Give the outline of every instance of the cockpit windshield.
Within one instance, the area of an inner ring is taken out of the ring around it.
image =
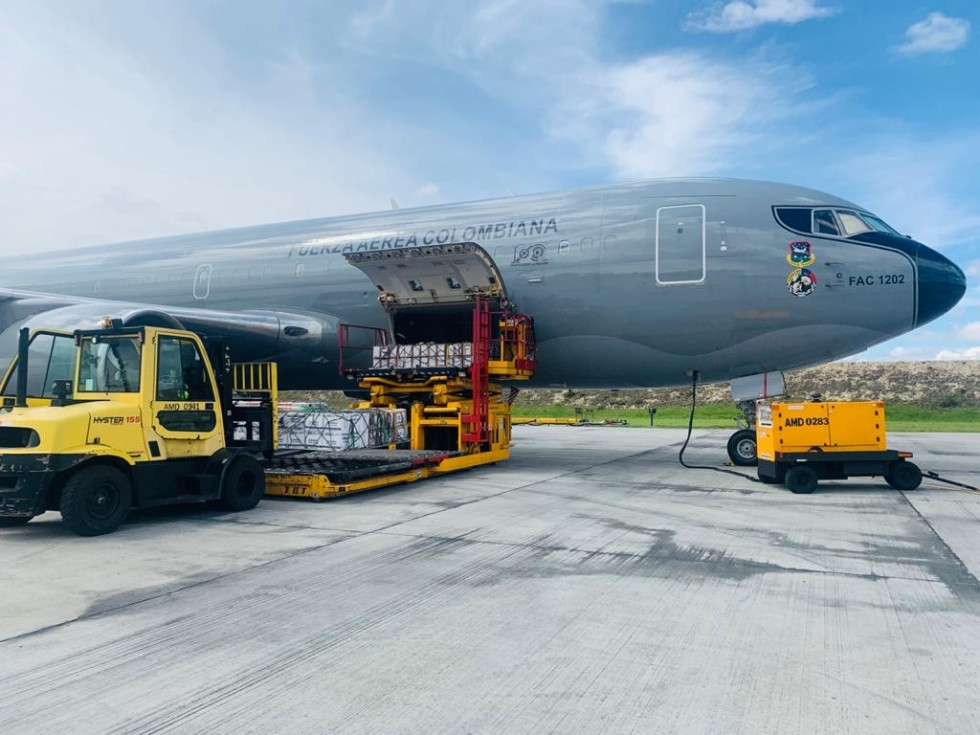
[[[898,232],[878,217],[869,213],[855,210],[831,208],[789,207],[775,207],[774,211],[777,219],[784,227],[799,232],[814,234],[821,234],[839,237],[851,237],[870,232],[878,232],[891,235],[900,236]]]
[[[868,225],[857,212],[837,210],[836,214],[841,224],[844,234],[848,237],[871,231],[873,228]]]
[[[886,223],[880,218],[868,213],[862,213],[862,218],[874,229],[879,232],[900,236],[900,233]]]

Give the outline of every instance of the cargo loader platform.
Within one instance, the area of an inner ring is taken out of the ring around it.
[[[488,255],[473,243],[460,243],[405,251],[348,254],[347,259],[376,282],[380,302],[389,316],[389,328],[341,324],[339,330],[339,372],[355,383],[365,398],[352,407],[355,411],[397,411],[406,415],[407,436],[385,448],[336,452],[310,450],[275,454],[266,465],[266,495],[321,500],[428,478],[508,459],[511,445],[511,399],[517,394],[497,382],[529,380],[536,366],[533,320],[515,311],[507,299],[500,273]]]
[[[316,500],[322,500],[386,486],[422,479],[446,460],[457,457],[459,453],[449,453],[444,451],[370,449],[339,452],[327,452],[296,450],[275,455],[265,464],[266,482],[266,495],[285,497],[304,497]]]

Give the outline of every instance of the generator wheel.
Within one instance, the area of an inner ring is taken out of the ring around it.
[[[24,525],[30,521],[34,516],[17,516],[15,517],[0,517],[0,528],[7,527],[15,527]]]
[[[732,434],[728,441],[727,450],[730,459],[734,465],[743,466],[756,466],[758,463],[756,437],[756,431],[749,429],[742,429]]]
[[[265,476],[261,465],[253,456],[242,454],[231,460],[231,465],[227,470],[223,478],[220,503],[224,509],[236,512],[249,510],[255,507],[264,495],[265,489]]]
[[[120,470],[108,465],[100,464],[81,468],[70,477],[63,488],[60,505],[63,523],[80,536],[95,536],[109,533],[117,529],[127,517],[132,503],[132,487],[129,478]]]
[[[922,480],[922,474],[918,466],[913,463],[902,460],[890,463],[885,476],[886,482],[892,487],[901,491],[909,491],[917,489],[920,485]]]
[[[798,465],[791,468],[787,471],[784,484],[792,492],[796,494],[812,494],[818,485],[818,477],[817,473],[813,468],[806,465]]]

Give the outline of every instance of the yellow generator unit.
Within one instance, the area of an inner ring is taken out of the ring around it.
[[[918,467],[907,460],[912,454],[887,449],[885,407],[881,401],[851,402],[815,401],[808,402],[760,404],[757,408],[756,433],[759,479],[768,483],[784,482],[793,493],[812,493],[820,479],[844,479],[854,476],[883,476],[891,486],[901,490],[914,490],[921,482],[922,475]]]

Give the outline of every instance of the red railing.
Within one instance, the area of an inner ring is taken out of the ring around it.
[[[462,435],[462,441],[473,443],[483,443],[489,432],[488,420],[489,408],[489,382],[488,367],[491,333],[489,304],[478,296],[475,301],[473,316],[473,360],[471,371],[472,413],[461,417],[462,422],[469,424],[470,430]]]
[[[339,373],[343,375],[350,370],[372,366],[374,348],[388,346],[388,331],[382,328],[347,324],[340,324],[338,330],[339,358]],[[369,353],[366,360],[363,356],[364,352]]]

